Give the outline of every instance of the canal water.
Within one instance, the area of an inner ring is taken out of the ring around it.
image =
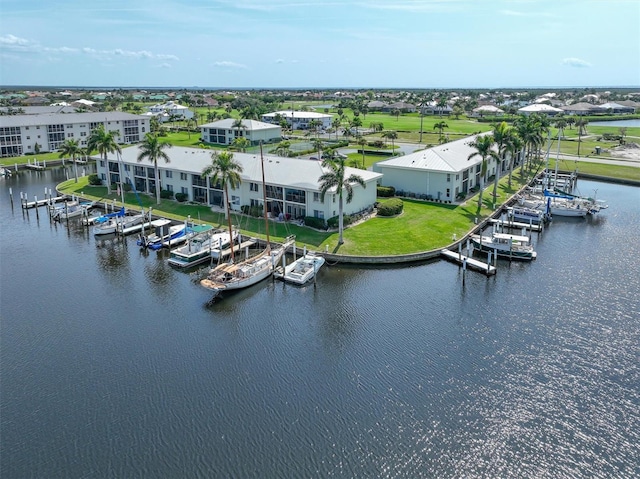
[[[210,305],[210,294],[183,272],[168,267],[165,252],[140,252],[134,240],[99,242],[78,223],[51,223],[43,211],[24,213],[17,202],[11,207],[7,188],[40,195],[65,177],[64,168],[0,180],[0,297],[1,435],[0,476],[8,478],[57,477],[241,477],[582,478],[628,478],[640,476],[640,189],[627,186],[579,181],[580,191],[608,200],[611,207],[594,218],[555,220],[540,236],[534,234],[538,259],[530,264],[499,262],[497,275],[489,278],[445,262],[386,268],[324,267],[315,286],[293,287],[269,280]]]

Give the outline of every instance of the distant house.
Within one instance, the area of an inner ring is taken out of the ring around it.
[[[492,105],[483,105],[473,109],[472,116],[477,117],[481,117],[484,115],[499,115],[504,114],[504,110],[501,109],[496,106]]]
[[[599,112],[595,105],[585,102],[581,102],[573,104],[562,106],[559,108],[569,115],[587,115]]]
[[[415,112],[416,110],[416,106],[412,104],[404,102],[395,102],[388,105],[387,104],[386,110],[389,111],[398,110],[401,112],[406,113]]]
[[[554,116],[560,113],[564,113],[563,109],[556,108],[546,104],[541,103],[537,104],[532,104],[518,109],[518,112],[525,115],[528,115],[536,113],[550,116]]]
[[[613,102],[610,102],[595,106],[599,112],[603,113],[624,114],[630,114],[635,112],[635,108],[617,103]]]
[[[228,118],[205,124],[200,126],[202,140],[207,143],[226,145],[230,145],[236,137],[246,137],[253,145],[259,144],[261,140],[264,143],[271,143],[280,141],[282,137],[282,131],[280,126],[254,120],[242,120],[242,128],[233,125],[236,120]]]
[[[171,101],[168,102],[160,104],[156,104],[147,108],[150,113],[158,117],[161,122],[168,121],[172,117],[176,117],[180,119],[192,119],[194,116],[194,112],[187,107]]]
[[[50,104],[49,100],[45,97],[38,96],[34,96],[32,97],[26,98],[21,101],[22,104],[26,106],[44,106]]]
[[[383,111],[388,110],[389,107],[387,103],[382,101],[376,100],[374,100],[367,103],[367,108],[371,111]]]
[[[640,108],[640,102],[638,102],[631,100],[624,100],[617,102],[621,105],[635,109],[634,110],[634,112],[637,112]]]
[[[431,101],[427,103],[422,107],[422,115],[448,115],[452,113],[452,108],[448,105],[438,106],[437,101]]]
[[[318,121],[321,123],[320,128],[326,129],[331,127],[332,115],[316,112],[299,111],[284,110],[269,113],[262,115],[262,120],[267,123],[278,124],[278,118],[282,118],[286,120],[290,128],[302,130],[309,129],[311,121]]]
[[[376,163],[372,170],[384,174],[381,180],[382,186],[391,186],[405,195],[428,199],[454,202],[459,194],[466,195],[480,180],[481,156],[474,156],[470,161],[468,157],[477,151],[471,144],[479,134],[448,143]],[[487,178],[496,173],[496,162],[488,159]],[[492,134],[488,132],[480,135]],[[494,145],[494,151],[498,151]]]

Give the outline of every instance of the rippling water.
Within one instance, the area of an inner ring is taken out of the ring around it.
[[[640,299],[640,241],[640,190],[629,187],[580,181],[581,189],[607,199],[612,207],[594,219],[556,221],[536,239],[538,259],[530,264],[501,262],[495,278],[468,271],[464,282],[459,268],[443,261],[403,268],[324,267],[315,286],[293,287],[269,281],[208,306],[209,293],[192,282],[188,274],[167,267],[164,253],[141,253],[133,240],[98,242],[78,224],[51,224],[46,216],[10,207],[7,187],[36,194],[57,181],[48,173],[22,175],[0,185],[1,443],[1,477],[448,477],[623,478],[640,476]]]

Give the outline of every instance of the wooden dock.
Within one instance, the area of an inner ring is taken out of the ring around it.
[[[43,206],[47,206],[56,203],[66,201],[70,199],[70,197],[66,195],[61,195],[63,196],[54,197],[41,200],[33,201],[30,202],[26,201],[22,201],[22,208],[27,209],[37,208]]]
[[[497,269],[493,266],[470,257],[447,249],[441,250],[441,255],[448,260],[456,263],[465,268],[469,268],[486,274],[487,276],[496,274]]]
[[[508,220],[496,219],[490,219],[489,222],[493,224],[504,228],[525,229],[538,232],[543,230],[543,223],[534,224],[536,223],[529,223],[517,222]]]

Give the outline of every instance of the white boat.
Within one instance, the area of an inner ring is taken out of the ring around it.
[[[99,222],[93,229],[94,236],[104,235],[116,233],[116,232],[121,233],[125,229],[142,223],[146,217],[144,214],[136,214],[138,215],[124,216],[118,216],[110,218],[103,222]]]
[[[305,284],[311,280],[318,272],[325,262],[324,257],[312,253],[308,253],[289,264],[283,270],[282,266],[278,267],[274,273],[274,276],[279,279],[296,284],[301,285]]]
[[[230,246],[230,236],[228,231],[215,231],[211,230],[209,231],[195,235],[187,240],[186,244],[171,250],[170,257],[167,262],[174,267],[184,268],[196,265],[210,260],[214,255],[215,250],[217,255],[221,250]],[[237,231],[232,231],[233,242],[238,241],[239,235]]]
[[[2,167],[0,167],[0,177],[11,177],[12,175],[12,173],[10,169]]]
[[[505,233],[494,233],[490,236],[480,235],[475,234],[470,236],[474,247],[483,252],[491,252],[500,256],[514,259],[529,260],[535,259],[537,255],[530,243],[529,236],[513,235]]]
[[[59,221],[76,217],[87,215],[88,210],[93,207],[94,203],[90,201],[86,202],[71,201],[53,206],[51,212],[51,216],[53,220]]]
[[[287,248],[293,244],[293,239],[288,239],[285,244],[272,248],[268,245],[266,249],[256,256],[237,263],[224,263],[214,268],[210,271],[205,279],[201,280],[200,284],[204,287],[217,293],[245,288],[254,285],[270,276],[278,265]]]
[[[547,220],[544,212],[539,209],[529,208],[522,206],[514,206],[506,208],[507,213],[507,217],[511,220],[526,223],[531,223],[535,225],[539,224]]]

